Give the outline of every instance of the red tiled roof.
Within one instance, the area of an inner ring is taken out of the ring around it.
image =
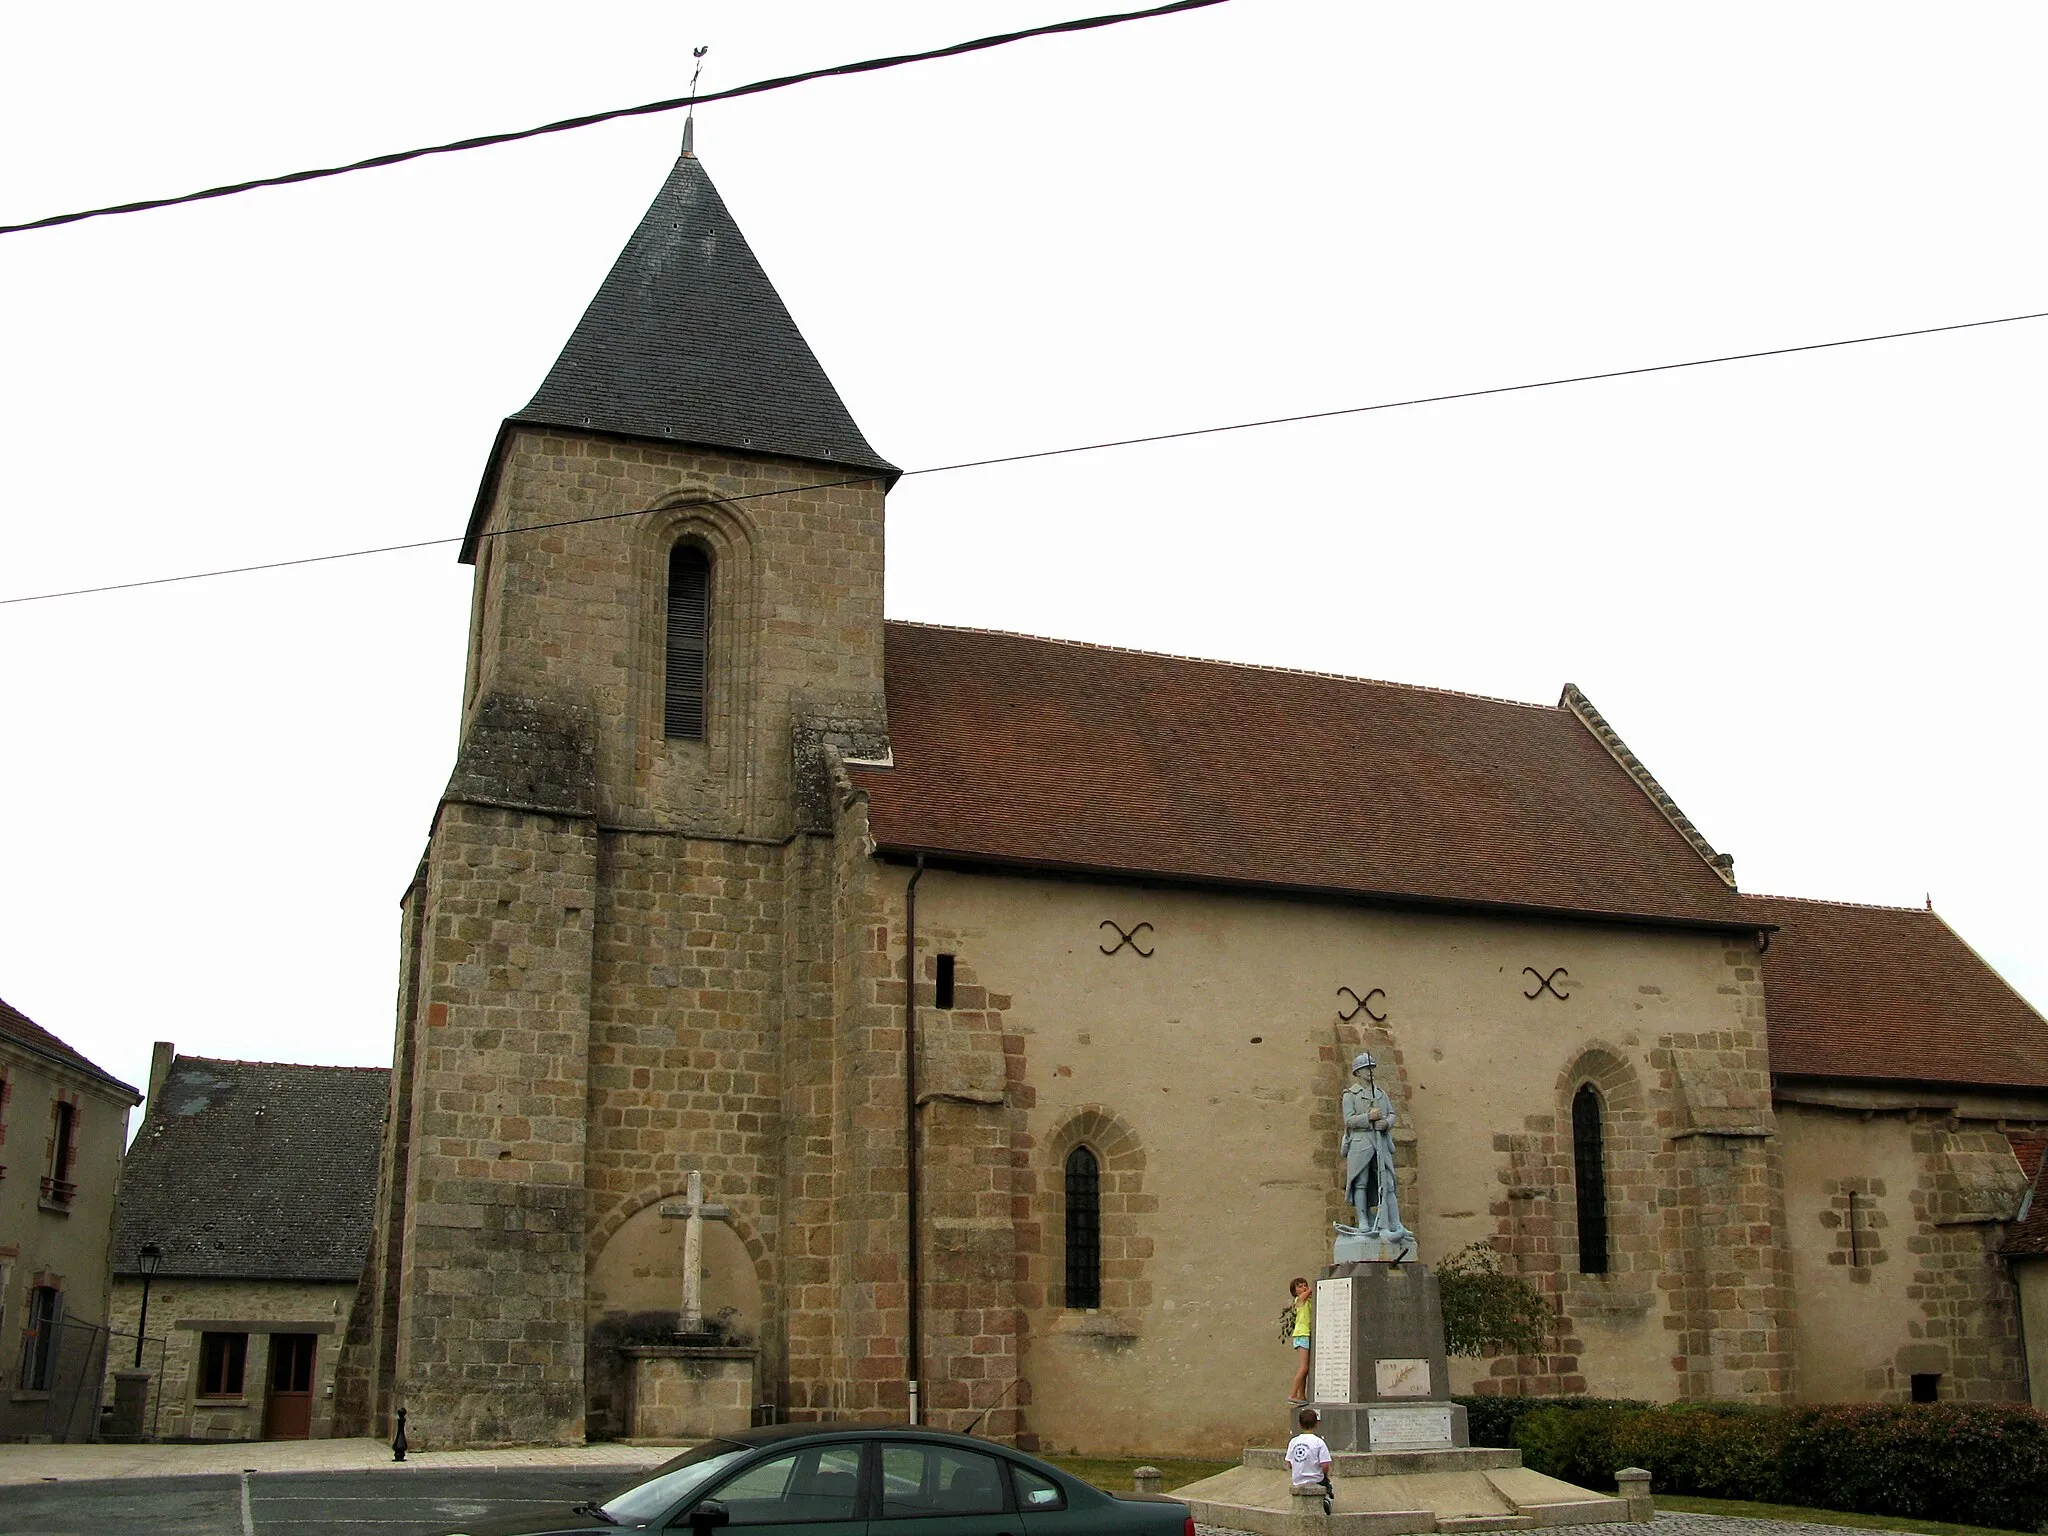
[[[1008,634],[889,623],[885,670],[894,768],[850,770],[870,798],[872,832],[882,848],[1032,865],[1388,896],[1444,902],[1740,925],[1753,920],[1734,894],[1572,711],[1428,689],[1095,647]]]
[[[46,1057],[65,1063],[126,1091],[140,1099],[133,1088],[117,1079],[0,998],[0,1039],[10,1040]]]
[[[1779,925],[1763,965],[1772,1071],[1780,1074],[2048,1089],[2048,1023],[1932,911],[1746,895],[1739,900],[1762,921]]]
[[[2010,1255],[2048,1255],[2048,1198],[2043,1198],[2043,1153],[2048,1150],[2048,1138],[2037,1134],[2009,1131],[2006,1136],[2030,1183],[2029,1191],[2021,1206],[2019,1220],[2008,1230],[1999,1252]]]

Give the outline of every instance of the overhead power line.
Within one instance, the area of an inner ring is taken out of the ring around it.
[[[659,114],[705,104],[765,93],[825,78],[855,75],[982,51],[1033,38],[1089,30],[1213,6],[1227,0],[1176,0],[1143,10],[1082,18],[984,37],[934,49],[826,67],[698,95],[694,94],[578,116],[534,127],[378,155],[339,166],[298,171],[218,186],[196,192],[48,216],[21,224],[0,225],[0,236],[58,226],[95,218],[136,213],[396,165],[421,158],[478,149],[588,127],[624,118]]]
[[[1292,424],[1691,369],[2046,319],[2044,311],[1649,365],[1485,387],[1270,418],[1266,418],[1052,448],[903,470],[900,479]],[[267,571],[463,543],[464,534],[444,537],[0,599],[0,607]],[[531,533],[644,515],[644,507],[494,531],[487,538]],[[733,502],[800,494],[875,481],[881,475],[863,474],[787,488],[722,497]]]

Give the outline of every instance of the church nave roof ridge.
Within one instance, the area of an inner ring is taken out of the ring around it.
[[[1326,680],[1478,702],[1554,714],[1560,706],[1470,691],[1331,671],[1132,647],[1028,632],[913,620],[887,619],[886,626],[1018,640],[1112,654],[1227,668],[1239,671]]]

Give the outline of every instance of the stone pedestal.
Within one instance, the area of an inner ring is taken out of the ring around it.
[[[1280,1449],[1246,1449],[1241,1466],[1175,1490],[1198,1523],[1269,1536],[1421,1536],[1425,1533],[1470,1533],[1621,1522],[1642,1517],[1629,1499],[1606,1497],[1523,1468],[1517,1450],[1467,1447],[1365,1454],[1333,1453],[1333,1511],[1324,1514],[1318,1488],[1310,1497],[1297,1496]]]
[[[115,1389],[112,1412],[105,1417],[100,1436],[103,1441],[114,1443],[137,1443],[143,1438],[144,1425],[152,1372],[118,1369],[114,1374]]]
[[[1315,1286],[1310,1378],[1312,1403],[1323,1419],[1317,1430],[1334,1452],[1417,1451],[1469,1446],[1465,1408],[1450,1401],[1440,1295],[1436,1278],[1423,1264],[1338,1263],[1327,1268]],[[1296,1432],[1291,1414],[1286,1434]]]
[[[631,1391],[627,1438],[638,1441],[676,1441],[704,1439],[752,1427],[757,1397],[757,1349],[695,1345],[638,1345],[623,1347]]]

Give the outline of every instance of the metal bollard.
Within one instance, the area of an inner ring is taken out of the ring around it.
[[[397,1411],[397,1430],[392,1444],[393,1462],[405,1462],[408,1445],[406,1429],[407,1410],[401,1407]]]

